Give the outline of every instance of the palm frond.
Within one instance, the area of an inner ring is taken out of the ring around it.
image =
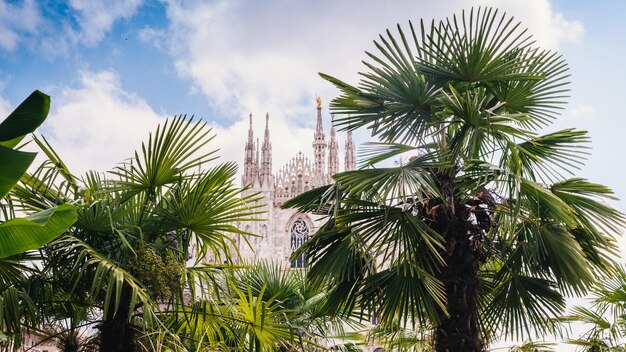
[[[497,334],[501,334],[508,338],[520,339],[526,337],[530,337],[535,332],[539,334],[545,334],[553,331],[554,324],[550,317],[556,317],[565,307],[565,299],[558,291],[555,283],[549,280],[504,270],[500,274],[496,287],[492,294],[491,299],[488,305],[488,310],[484,312],[486,321]]]
[[[73,285],[75,289],[82,280],[88,280],[90,294],[94,296],[103,294],[103,313],[106,317],[108,313],[115,315],[118,311],[122,297],[122,289],[128,286],[130,290],[130,302],[128,316],[132,317],[135,313],[136,306],[141,306],[143,311],[142,316],[148,322],[156,321],[156,315],[158,311],[158,307],[137,280],[119,264],[95,250],[86,243],[72,236],[63,236],[50,244],[53,255],[63,255],[57,259],[65,262],[62,266],[71,269]],[[58,265],[58,263],[50,263],[50,265]]]
[[[431,173],[424,168],[409,164],[404,166],[388,168],[380,168],[351,171],[335,174],[334,179],[353,196],[357,196],[383,204],[397,204],[408,203],[428,197],[436,197],[439,193],[436,183]]]
[[[166,121],[163,127],[159,126],[154,134],[150,134],[147,143],[142,143],[141,150],[135,152],[132,158],[128,162],[116,167],[111,173],[119,177],[116,188],[126,191],[130,195],[144,191],[153,196],[159,187],[178,182],[184,173],[210,161],[215,159],[214,155],[215,151],[204,151],[203,148],[212,140],[211,131],[204,122],[194,122],[193,117],[179,116]]]
[[[593,183],[581,178],[570,178],[551,185],[550,189],[552,193],[569,206],[576,212],[576,217],[587,230],[597,232],[604,232],[608,235],[620,234],[626,223],[625,216],[618,210],[607,204],[604,200],[615,200],[612,190],[605,186],[595,183]]]
[[[241,190],[233,186],[232,179],[236,172],[236,166],[233,162],[218,166],[187,180],[183,180],[172,186],[172,190],[164,197],[159,205],[155,210],[158,222],[165,232],[172,230],[181,229],[196,237],[201,253],[213,252],[217,256],[228,252],[232,243],[231,234],[251,235],[237,228],[235,222],[255,220],[254,216],[261,213],[258,209],[261,205],[251,205],[259,199],[257,195],[241,196]]]
[[[516,23],[512,17],[507,18],[506,13],[498,16],[498,10],[490,8],[478,8],[478,10],[471,9],[468,15],[464,10],[459,20],[455,15],[438,23],[432,27],[431,33],[426,34],[426,39],[422,44],[422,50],[429,53],[428,57],[419,61],[421,71],[442,81],[472,82],[514,81],[518,80],[539,79],[537,75],[524,70],[529,64],[520,54],[533,44],[531,36],[527,34],[527,30],[521,29],[521,23]]]
[[[585,144],[589,141],[585,131],[577,131],[573,129],[567,129],[540,136],[532,137],[521,143],[507,143],[500,161],[501,166],[532,180],[547,182],[563,179],[562,172],[570,173],[581,166],[587,153]]]
[[[389,323],[398,321],[405,325],[410,322],[411,326],[438,321],[440,312],[446,310],[446,295],[442,283],[434,276],[408,260],[400,260],[385,269],[373,274],[365,279],[357,295],[362,297],[362,305],[369,308],[376,313],[383,323]]]

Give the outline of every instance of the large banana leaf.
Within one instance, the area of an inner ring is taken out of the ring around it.
[[[24,152],[5,147],[0,145],[0,170],[0,200],[14,187],[17,182],[28,169],[37,154],[35,153]]]
[[[0,199],[4,197],[12,188],[26,171],[34,159],[35,154],[18,151],[12,149],[22,140],[25,135],[32,132],[43,123],[49,111],[50,103],[50,99],[48,95],[36,90],[17,107],[0,125]]]
[[[50,97],[42,92],[36,90],[27,98],[0,124],[0,144],[11,148],[15,146],[24,135],[32,132],[43,123],[47,116],[50,106]]]
[[[24,218],[18,218],[10,220],[0,224],[0,258],[4,258],[22,252],[38,248],[42,246],[60,235],[68,229],[77,219],[77,214],[74,206],[66,204],[45,210]]]

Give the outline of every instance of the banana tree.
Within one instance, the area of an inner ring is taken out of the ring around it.
[[[24,265],[25,261],[41,258],[25,252],[39,248],[65,232],[78,218],[75,209],[71,204],[54,205],[18,219],[9,202],[3,200],[8,193],[12,191],[18,182],[28,178],[27,171],[35,158],[37,153],[22,151],[19,145],[27,134],[31,133],[44,122],[49,111],[50,99],[48,95],[36,90],[17,107],[0,125],[0,208],[2,212],[0,216],[0,327],[0,345],[6,344],[8,339],[17,347],[21,342],[24,325],[38,325],[41,321],[33,302],[27,291],[23,285],[26,279],[34,270],[32,265]]]
[[[16,148],[26,135],[32,132],[43,123],[47,116],[50,106],[50,99],[48,95],[36,90],[17,107],[0,125],[0,201],[7,195],[20,179],[24,177],[28,169],[36,157],[36,153],[23,151]],[[67,204],[59,207],[52,207],[27,217],[7,220],[15,215],[10,213],[3,205],[3,214],[5,222],[0,222],[0,258],[6,258],[30,250],[38,248],[55,238],[65,231],[75,222],[77,217],[73,207]]]

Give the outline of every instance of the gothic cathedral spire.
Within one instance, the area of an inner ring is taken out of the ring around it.
[[[254,183],[253,182],[256,171],[255,160],[255,148],[253,136],[252,119],[252,113],[250,113],[249,118],[249,123],[248,138],[247,142],[245,146],[244,169],[243,182],[243,186]]]
[[[270,114],[266,113],[266,123],[264,135],[264,138],[261,149],[262,151],[261,161],[260,180],[261,185],[270,188],[272,187],[272,149],[270,140],[269,123],[269,115]]]
[[[322,123],[321,110],[321,100],[318,96],[316,99],[317,103],[317,115],[316,130],[314,134],[314,140],[312,144],[314,151],[314,162],[315,160],[314,171],[318,180],[319,180],[320,184],[324,183],[325,179],[325,159],[326,147],[325,136]]]
[[[334,114],[331,114],[331,125],[329,146],[328,169],[328,178],[327,182],[332,182],[332,176],[337,173],[339,168],[338,151],[338,144],[336,138],[336,132],[334,126]]]
[[[345,171],[348,171],[356,169],[356,160],[355,156],[354,145],[352,137],[352,131],[348,131],[347,134],[347,138],[345,146]]]

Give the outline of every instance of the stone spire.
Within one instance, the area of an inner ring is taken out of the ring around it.
[[[266,113],[266,123],[264,135],[264,138],[261,149],[262,151],[261,163],[260,178],[261,185],[271,187],[272,169],[272,149],[270,140],[269,123],[269,115],[270,114]]]
[[[245,146],[244,169],[244,173],[242,183],[243,186],[253,183],[253,179],[256,172],[255,161],[255,148],[253,136],[252,119],[252,115],[250,112],[249,119],[250,123],[248,133],[248,137],[247,142]]]
[[[331,114],[331,121],[332,121],[331,125],[329,146],[328,169],[328,182],[330,182],[333,175],[337,173],[339,168],[338,151],[338,144],[336,138],[336,132],[334,126],[334,114]]]
[[[345,146],[345,171],[348,171],[356,169],[356,160],[355,156],[354,145],[352,137],[352,131],[348,131],[347,134],[347,138]]]
[[[252,180],[251,184],[256,187],[259,185],[259,149],[260,149],[258,136],[254,147],[255,154],[254,158],[253,173],[251,180]]]
[[[259,138],[257,137],[255,145],[255,161],[254,159],[255,172],[256,176],[258,176],[259,170],[259,148],[260,150],[259,142]]]
[[[326,179],[325,174],[325,156],[326,148],[325,135],[323,129],[321,113],[321,100],[318,96],[316,99],[317,103],[317,115],[316,130],[314,134],[314,140],[312,144],[314,151],[314,171],[319,181],[317,182],[322,182]]]

